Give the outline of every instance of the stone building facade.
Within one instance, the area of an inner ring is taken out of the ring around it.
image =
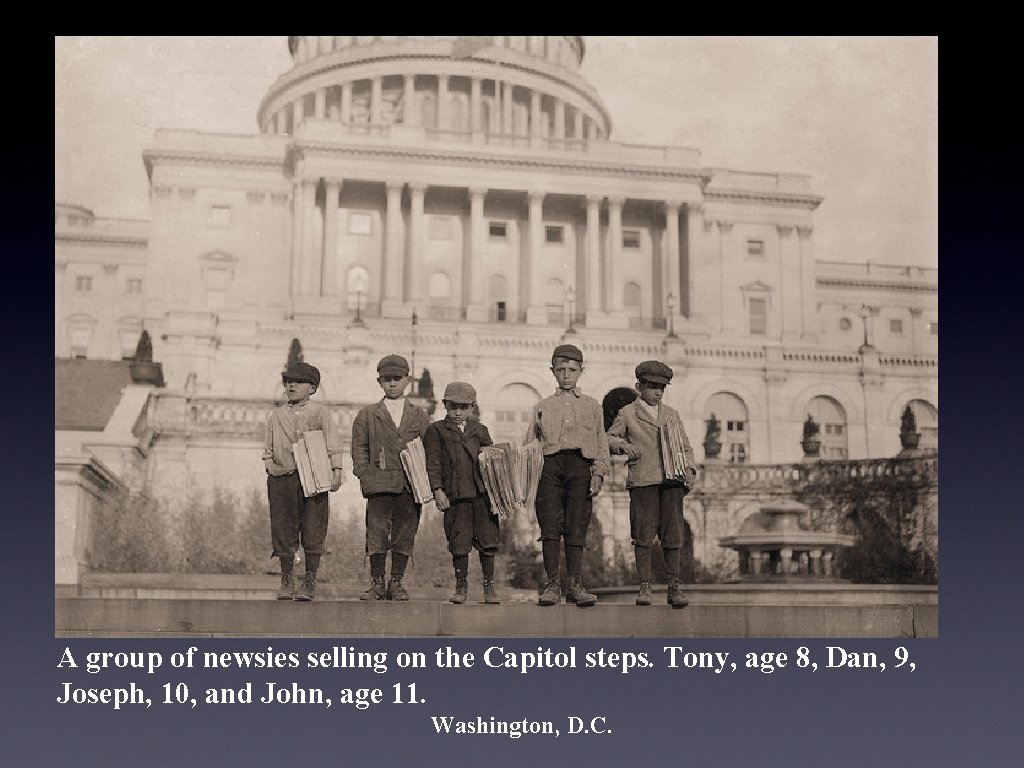
[[[581,386],[599,400],[633,384],[633,368],[641,359],[660,358],[677,371],[665,400],[680,411],[693,442],[699,444],[712,411],[722,423],[722,461],[760,465],[799,462],[802,424],[809,413],[821,424],[823,458],[869,459],[896,455],[901,411],[911,404],[927,447],[937,447],[937,270],[888,265],[837,263],[814,248],[814,213],[821,201],[806,176],[705,167],[698,149],[613,142],[611,114],[578,70],[586,49],[582,37],[378,37],[294,36],[286,39],[295,65],[272,85],[257,110],[257,133],[222,135],[160,129],[142,158],[150,178],[150,222],[104,220],[75,205],[56,206],[55,356],[118,359],[130,354],[140,329],[148,328],[167,383],[146,406],[155,428],[146,483],[155,496],[218,483],[250,489],[262,482],[258,451],[260,421],[280,392],[280,375],[291,339],[300,339],[306,359],[322,368],[325,383],[317,397],[332,404],[343,429],[356,408],[379,397],[373,366],[384,353],[403,353],[442,390],[448,380],[469,379],[478,389],[481,416],[497,439],[521,440],[532,405],[554,387],[548,369],[550,350],[565,338],[582,346],[588,359]],[[358,507],[358,491],[349,483],[342,507]]]

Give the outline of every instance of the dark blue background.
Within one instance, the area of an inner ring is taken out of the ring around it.
[[[941,297],[942,478],[940,485],[940,636],[938,640],[837,641],[845,647],[889,657],[898,644],[910,649],[917,671],[786,670],[771,675],[659,669],[628,674],[581,669],[520,674],[487,670],[348,672],[210,673],[135,675],[70,673],[56,668],[65,645],[80,657],[89,650],[157,649],[166,655],[195,644],[205,650],[310,650],[331,647],[335,640],[59,640],[54,638],[49,396],[51,361],[49,323],[51,237],[48,180],[35,163],[50,150],[9,143],[9,208],[26,230],[6,243],[9,284],[5,341],[11,385],[7,393],[3,512],[4,551],[3,764],[36,766],[325,765],[553,765],[558,759],[591,765],[686,764],[741,765],[1012,765],[1021,761],[1020,573],[1024,565],[1020,501],[1012,495],[1020,475],[1020,236],[1010,229],[1019,218],[1020,132],[998,81],[1015,68],[1011,53],[986,37],[984,51],[942,38]],[[262,706],[126,709],[55,704],[61,681],[113,686],[135,678],[156,699],[165,680],[186,681],[194,689],[272,679],[334,688],[416,682],[427,705],[381,705],[362,712],[341,708]],[[606,715],[613,734],[587,737],[438,737],[429,723],[428,714],[562,720],[567,714]],[[661,663],[663,641],[453,641],[448,640],[336,641],[365,650],[425,650],[447,645],[479,653],[495,642],[514,649],[556,648],[644,650]],[[823,640],[709,640],[679,641],[690,650],[788,651],[807,643],[821,661]],[[14,100],[11,117],[21,121],[32,112]]]

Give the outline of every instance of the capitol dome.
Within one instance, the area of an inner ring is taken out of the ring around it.
[[[287,43],[295,65],[274,83],[258,108],[258,121],[261,132],[291,137],[302,123],[310,119],[335,123],[345,133],[387,136],[391,126],[400,125],[426,130],[431,138],[459,142],[520,146],[556,150],[584,150],[588,141],[608,139],[611,128],[609,112],[592,86],[578,72],[584,53],[584,39],[578,36],[290,36]]]

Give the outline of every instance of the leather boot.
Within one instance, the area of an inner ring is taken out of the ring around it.
[[[380,601],[386,599],[386,590],[383,576],[374,576],[368,589],[360,596],[360,600],[365,601]]]
[[[456,579],[455,589],[449,598],[449,601],[454,604],[462,604],[466,602],[468,594],[468,578],[460,577]]]
[[[587,607],[592,606],[597,603],[598,599],[596,595],[587,591],[583,584],[580,576],[574,576],[571,580],[569,588],[566,594],[566,602],[573,602],[579,607]]]

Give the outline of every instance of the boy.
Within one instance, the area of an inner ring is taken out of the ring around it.
[[[429,422],[427,414],[403,398],[409,383],[409,364],[403,356],[387,355],[377,363],[378,381],[385,395],[380,402],[363,407],[354,419],[352,427],[352,449],[353,473],[360,481],[362,495],[366,498],[366,551],[369,555],[372,582],[359,599],[368,601],[381,600],[407,601],[410,597],[402,581],[419,524],[420,510],[414,499],[401,462],[400,453],[410,441],[423,436]],[[384,577],[388,549],[392,552],[390,582],[385,586]]]
[[[628,456],[628,475],[626,485],[630,495],[630,525],[640,586],[635,604],[646,606],[652,603],[651,547],[657,535],[663,548],[668,580],[668,604],[675,608],[684,608],[689,603],[680,588],[679,569],[679,552],[683,539],[683,498],[688,492],[696,476],[693,452],[677,411],[662,402],[665,388],[673,376],[672,368],[658,361],[644,361],[635,368],[639,398],[621,409],[608,433],[611,450]],[[687,466],[685,483],[666,479],[660,448],[660,428],[674,423],[681,433]]]
[[[429,425],[424,438],[427,472],[438,509],[444,513],[443,525],[455,572],[455,589],[449,600],[454,604],[466,603],[468,589],[468,570],[469,554],[474,544],[478,550],[483,579],[484,604],[500,604],[494,581],[494,561],[499,542],[499,525],[497,515],[491,512],[479,465],[480,448],[494,444],[487,428],[477,420],[470,419],[477,399],[475,389],[466,382],[452,382],[446,387],[442,401],[447,413],[446,418]]]
[[[604,478],[609,470],[609,447],[603,424],[603,409],[596,400],[581,393],[576,384],[583,370],[583,355],[578,347],[567,343],[554,349],[550,369],[558,384],[557,392],[536,405],[526,440],[539,439],[545,456],[537,493],[536,512],[541,534],[543,559],[547,581],[537,603],[542,607],[560,603],[561,595],[558,579],[560,563],[559,541],[563,538],[569,585],[566,595],[566,602],[575,602],[578,607],[593,606],[598,598],[585,589],[581,579],[583,550],[592,512],[592,498],[600,492]]]
[[[276,596],[280,600],[310,601],[315,598],[317,569],[324,549],[329,519],[328,496],[327,492],[305,497],[297,470],[292,447],[306,431],[320,430],[324,433],[332,468],[331,491],[337,491],[344,479],[341,449],[325,405],[310,402],[310,396],[317,391],[321,378],[319,370],[310,364],[302,362],[290,365],[282,375],[288,402],[272,411],[266,423],[264,451],[262,456],[267,474],[273,553],[281,561],[281,584]],[[302,585],[296,595],[293,571],[294,557],[301,543],[305,554],[306,565]]]

